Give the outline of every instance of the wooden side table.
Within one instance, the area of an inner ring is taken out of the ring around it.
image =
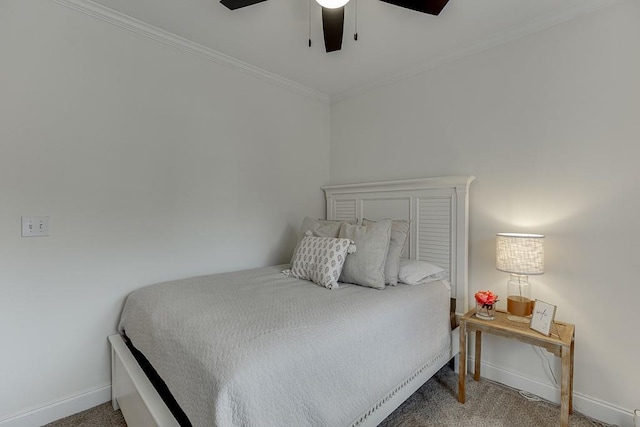
[[[573,412],[573,376],[575,325],[556,321],[551,336],[546,336],[531,329],[529,324],[512,322],[507,319],[505,311],[497,311],[495,320],[485,320],[475,317],[475,307],[465,314],[460,320],[460,345],[458,399],[461,403],[465,403],[465,382],[467,350],[467,332],[475,331],[475,353],[474,380],[478,381],[480,377],[481,345],[482,332],[513,339],[544,348],[562,359],[561,390],[561,418],[560,423],[561,427],[568,427],[569,414]]]

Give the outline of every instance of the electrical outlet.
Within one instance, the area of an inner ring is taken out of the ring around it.
[[[23,216],[22,219],[22,237],[30,237],[45,236],[49,236],[49,216]]]

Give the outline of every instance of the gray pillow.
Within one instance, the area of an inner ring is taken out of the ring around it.
[[[395,286],[398,284],[398,279],[400,264],[400,258],[403,252],[407,239],[410,224],[408,221],[402,220],[392,220],[389,247],[386,260],[384,272],[385,276],[385,284]],[[367,220],[366,218],[362,220],[362,225],[368,225],[375,224],[375,221]]]
[[[307,231],[311,231],[317,237],[332,237],[337,238],[339,233],[340,228],[343,222],[351,224],[357,224],[357,219],[342,221],[326,220],[314,219],[306,216],[303,220],[298,238],[298,243],[304,238]]]
[[[354,225],[345,223],[340,227],[339,237],[354,240],[356,247],[356,252],[347,256],[340,278],[341,282],[350,283],[380,289],[385,288],[385,277],[384,270],[389,246],[391,230],[391,219],[385,219],[369,225]]]

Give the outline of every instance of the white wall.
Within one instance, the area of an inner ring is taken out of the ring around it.
[[[110,375],[107,336],[115,332],[120,309],[126,294],[142,285],[182,277],[286,262],[295,243],[295,233],[304,215],[324,215],[324,201],[320,186],[327,183],[329,174],[329,105],[232,69],[186,53],[51,2],[40,1],[4,0],[0,6],[0,353],[0,423],[18,419],[20,414],[69,398],[98,393],[98,399],[107,400]],[[24,215],[50,215],[51,237],[20,238],[20,218]],[[37,418],[30,418],[25,425],[38,425]]]
[[[538,232],[546,235],[546,274],[532,278],[534,297],[558,305],[557,319],[576,324],[575,389],[577,410],[608,421],[630,426],[629,411],[640,406],[640,381],[637,309],[640,295],[637,277],[640,231],[637,217],[640,210],[640,42],[640,2],[627,0],[569,22],[332,105],[331,182],[341,183],[470,173],[478,177],[471,188],[470,285],[472,290],[491,289],[505,297],[507,275],[495,270],[495,232]],[[549,359],[559,381],[560,364],[551,354],[538,354],[531,346],[489,336],[484,342],[484,374],[500,381],[528,389],[549,398],[559,399],[544,358]]]

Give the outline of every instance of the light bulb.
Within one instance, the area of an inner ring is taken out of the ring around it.
[[[330,9],[334,9],[339,8],[345,6],[348,2],[350,0],[316,0],[319,5],[325,8]]]

